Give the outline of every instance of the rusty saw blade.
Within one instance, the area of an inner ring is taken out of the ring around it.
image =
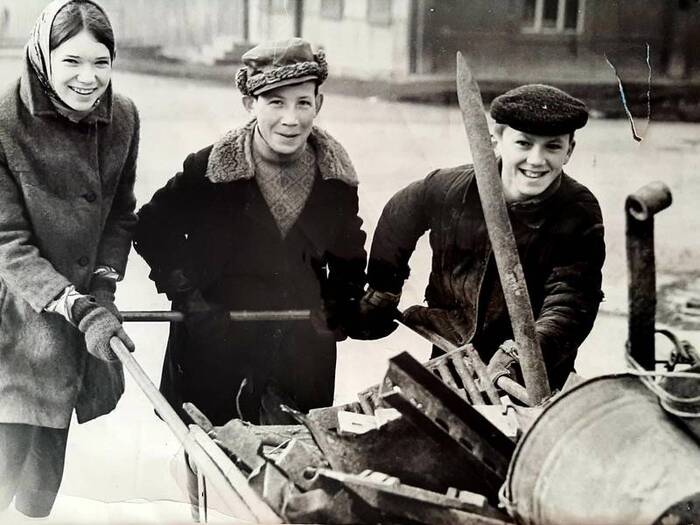
[[[472,155],[477,185],[485,219],[496,261],[519,355],[519,361],[530,401],[535,405],[549,396],[550,390],[541,350],[536,337],[535,324],[526,284],[504,198],[501,180],[484,111],[481,95],[475,80],[461,52],[457,52],[457,89],[459,104]]]

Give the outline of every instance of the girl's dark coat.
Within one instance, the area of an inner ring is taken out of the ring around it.
[[[136,221],[133,189],[139,136],[139,122],[136,108],[129,99],[108,91],[87,122],[74,123],[57,114],[29,67],[25,69],[19,81],[0,98],[0,423],[19,423],[58,428],[67,428],[74,408],[80,423],[113,410],[123,391],[123,371],[119,364],[100,361],[87,353],[82,334],[59,315],[43,312],[43,308],[70,283],[80,291],[87,293],[94,268],[99,264],[111,266],[123,275],[131,242],[131,233]]]

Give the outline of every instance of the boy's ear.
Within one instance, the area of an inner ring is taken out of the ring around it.
[[[324,101],[324,96],[322,93],[318,93],[315,98],[316,106],[316,113],[317,115],[320,111]]]
[[[564,164],[566,164],[570,159],[576,145],[576,140],[572,139],[569,144],[569,146],[566,158]]]
[[[242,97],[242,103],[245,109],[250,113],[252,113],[254,108],[255,102],[255,98],[251,96],[247,95],[246,95]]]

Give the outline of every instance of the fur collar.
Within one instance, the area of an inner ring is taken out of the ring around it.
[[[225,134],[223,138],[214,144],[208,162],[206,176],[211,182],[218,183],[230,182],[243,179],[250,179],[254,177],[254,165],[252,157],[252,143],[256,120],[254,119],[243,127],[232,130]],[[349,156],[341,144],[319,127],[314,126],[308,140],[310,145],[314,148],[320,173],[324,180],[337,179],[351,186],[358,186],[357,176]]]

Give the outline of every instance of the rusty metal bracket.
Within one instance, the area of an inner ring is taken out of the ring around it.
[[[671,192],[665,184],[657,181],[646,185],[627,197],[625,204],[626,220],[626,244],[628,271],[628,299],[629,305],[628,350],[633,359],[646,369],[652,371],[655,367],[655,343],[654,339],[656,311],[656,277],[654,247],[654,215],[670,206],[672,202]]]
[[[472,474],[471,484],[462,488],[485,494],[490,498],[495,496],[506,477],[509,462],[514,450],[514,443],[467,402],[409,354],[405,352],[391,359],[382,387],[382,398],[390,405],[398,410],[415,425],[423,430],[451,454],[455,461]]]

